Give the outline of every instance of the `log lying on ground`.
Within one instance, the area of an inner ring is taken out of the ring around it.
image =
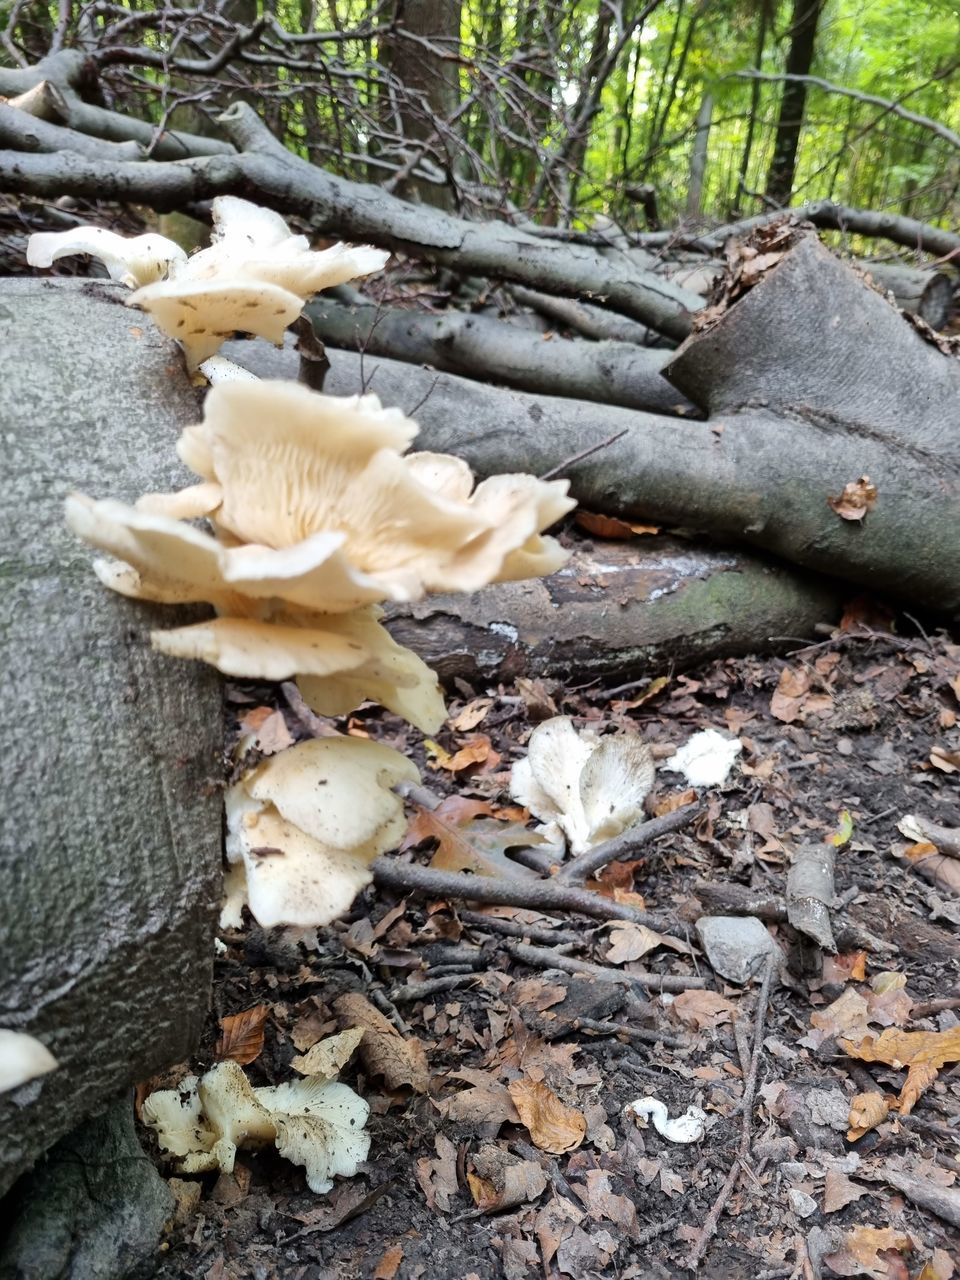
[[[683,392],[711,414],[708,422],[687,421],[583,402],[507,391],[373,357],[364,362],[364,382],[386,402],[414,412],[422,428],[418,447],[462,454],[481,476],[522,468],[540,474],[623,431],[623,437],[567,468],[574,496],[591,510],[708,531],[713,535],[762,548],[789,561],[952,615],[960,612],[960,442],[956,427],[960,364],[928,343],[884,299],[811,237],[790,252],[709,331],[690,339],[666,370]],[[844,520],[827,503],[866,473],[879,492],[875,506],[862,522]],[[361,386],[360,361],[354,354],[332,352],[328,391],[354,393]],[[244,354],[244,344],[233,344],[240,362],[254,358],[259,372],[291,367],[288,360]]]
[[[394,307],[379,307],[368,302],[350,305],[323,296],[306,309],[318,335],[326,344],[431,367],[530,391],[540,391],[607,404],[698,416],[697,409],[659,374],[672,353],[642,348],[632,343],[607,341],[590,343],[528,332],[495,319],[455,310],[433,313]]]
[[[569,566],[546,579],[492,585],[470,596],[434,596],[416,604],[389,608],[387,625],[396,639],[419,653],[448,683],[457,677],[478,685],[524,677],[552,677],[580,684],[610,676],[621,682],[643,674],[653,677],[716,657],[777,649],[784,637],[812,636],[817,623],[834,623],[840,613],[840,591],[824,579],[798,574],[750,553],[710,549],[663,535],[629,542],[605,541],[578,545]]]
[[[407,203],[375,186],[348,181],[315,166],[286,150],[269,132],[249,105],[240,101],[219,118],[239,152],[200,156],[179,162],[109,162],[63,150],[49,154],[28,154],[18,148],[0,151],[0,191],[44,197],[71,195],[146,204],[164,212],[221,194],[237,194],[304,218],[317,234],[329,232],[359,242],[368,241],[460,272],[507,280],[565,296],[587,296],[679,341],[690,332],[692,314],[701,307],[699,296],[625,262],[610,261],[588,246],[549,241],[503,223],[472,223],[424,206]],[[121,124],[127,118],[106,112]]]
[[[952,311],[954,287],[952,279],[946,273],[915,268],[899,263],[883,263],[861,262],[856,264],[871,276],[875,284],[893,294],[898,308],[916,314],[934,329],[942,329],[949,319]]]
[[[220,869],[220,799],[215,787],[221,740],[221,700],[217,676],[198,664],[176,664],[149,651],[149,628],[189,620],[190,614],[135,603],[102,588],[91,570],[91,555],[63,525],[62,498],[71,489],[130,500],[142,492],[180,486],[187,477],[173,452],[179,429],[197,418],[197,402],[167,341],[93,281],[0,281],[0,341],[4,354],[0,409],[6,460],[0,614],[0,732],[11,767],[5,772],[0,860],[0,1026],[31,1033],[51,1050],[60,1068],[0,1098],[0,1193],[51,1144],[113,1095],[188,1055],[198,1037],[209,996]]]

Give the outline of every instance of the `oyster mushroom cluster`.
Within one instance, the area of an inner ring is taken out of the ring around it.
[[[306,236],[293,234],[280,215],[234,196],[219,196],[212,201],[213,226],[210,246],[189,257],[177,243],[153,232],[130,239],[99,227],[82,226],[62,232],[33,234],[27,243],[27,261],[32,267],[48,267],[60,258],[85,253],[102,261],[112,278],[134,291],[127,304],[148,311],[163,332],[180,343],[192,373],[237,332],[255,335],[280,345],[287,327],[298,319],[306,302],[320,291],[381,270],[390,255],[373,247],[337,244],[323,251],[313,251]]]
[[[155,1091],[144,1100],[142,1121],[155,1131],[160,1148],[181,1173],[233,1172],[238,1148],[257,1148],[274,1144],[280,1155],[305,1168],[308,1187],[318,1194],[332,1189],[334,1176],[353,1177],[369,1152],[370,1136],[363,1130],[370,1111],[367,1102],[337,1077],[364,1033],[353,1029],[323,1042],[328,1051],[328,1069],[278,1086],[253,1088],[239,1065],[229,1060],[218,1064],[201,1077],[187,1076],[176,1089]]]
[[[377,602],[417,600],[429,591],[473,591],[488,583],[551,573],[568,558],[557,542],[541,533],[572,508],[565,481],[544,482],[527,475],[494,476],[473,487],[473,475],[462,460],[441,454],[405,452],[419,429],[397,409],[384,409],[376,396],[332,397],[283,381],[236,381],[217,384],[206,396],[203,422],[182,433],[177,452],[202,482],[174,494],[147,495],[132,506],[73,494],[66,502],[67,522],[78,535],[115,558],[94,566],[103,583],[126,595],[159,603],[210,602],[219,615],[211,621],[152,634],[153,646],[172,656],[204,660],[235,677],[271,680],[296,678],[306,702],[321,715],[345,714],[366,699],[377,700],[424,731],[437,732],[446,713],[435,675],[416,655],[395,643],[379,621]],[[199,516],[208,519],[212,533],[189,522]]]

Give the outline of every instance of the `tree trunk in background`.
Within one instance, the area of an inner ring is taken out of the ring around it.
[[[750,107],[747,124],[747,131],[740,163],[737,193],[734,204],[734,208],[739,208],[746,193],[756,125],[760,110],[761,81],[754,79],[751,84]],[[770,17],[771,0],[760,0],[759,22],[754,66],[761,71]]]
[[[696,132],[691,160],[687,204],[687,214],[694,217],[698,216],[701,212],[704,179],[708,155],[708,145],[713,106],[713,97],[708,93],[704,93],[697,118]]]
[[[767,196],[782,207],[790,203],[795,177],[796,162],[807,97],[807,84],[796,81],[787,81],[784,85],[778,120],[775,145],[767,180]],[[793,19],[790,30],[790,43],[785,70],[788,75],[809,75],[813,63],[819,19],[825,0],[793,0]]]
[[[458,51],[460,39],[461,0],[396,0],[392,21],[416,40],[387,31],[381,43],[380,62],[402,84],[396,104],[407,152],[402,161],[432,139],[428,149],[447,150],[446,139],[436,137],[436,122],[449,119],[457,109],[460,99]],[[452,212],[455,204],[453,188],[410,176],[396,194]],[[393,96],[387,87],[385,100],[393,105]]]

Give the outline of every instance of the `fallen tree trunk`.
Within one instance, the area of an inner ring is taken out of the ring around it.
[[[787,560],[950,615],[960,612],[960,443],[955,424],[960,364],[923,339],[884,298],[810,236],[789,252],[709,330],[690,339],[667,367],[667,375],[710,416],[707,422],[688,421],[591,403],[508,391],[378,358],[365,360],[365,380],[385,402],[414,411],[422,429],[419,447],[462,454],[481,476],[518,468],[543,473],[623,432],[622,437],[566,468],[574,496],[591,510],[693,529],[761,548]],[[878,488],[876,503],[863,520],[843,519],[828,503],[864,475]],[[358,357],[332,351],[327,390],[355,393],[361,385]],[[291,367],[288,358],[234,344],[233,353],[260,373]]]
[[[413,363],[522,389],[663,412],[697,416],[697,409],[660,374],[672,352],[642,348],[632,343],[607,341],[590,343],[540,335],[485,316],[454,310],[435,313],[363,303],[350,305],[323,296],[306,308],[319,338],[334,346]]]
[[[814,635],[816,626],[839,618],[841,591],[827,580],[796,573],[750,553],[712,549],[661,535],[634,541],[577,544],[569,566],[546,579],[496,584],[468,596],[432,596],[416,604],[390,607],[387,622],[394,637],[420,654],[450,684],[456,677],[478,685],[524,677],[549,677],[581,683],[614,676],[619,682],[640,674],[652,677],[717,657],[776,650],[784,639]]]
[[[197,397],[176,369],[172,347],[152,327],[101,293],[97,282],[20,280],[0,282],[0,339],[4,354],[0,415],[7,460],[0,603],[0,733],[13,766],[5,772],[0,868],[0,1027],[27,1032],[48,1047],[60,1065],[52,1072],[0,1097],[0,1193],[52,1143],[120,1091],[185,1058],[196,1045],[209,997],[220,870],[220,799],[215,784],[221,745],[221,699],[217,675],[198,664],[175,664],[149,651],[150,626],[171,623],[177,614],[125,599],[101,587],[91,570],[91,555],[64,527],[62,497],[72,489],[124,499],[185,481],[174,452],[178,429],[197,418]],[[197,612],[180,610],[184,623]]]
[[[946,273],[912,268],[902,263],[883,263],[861,262],[856,264],[870,275],[876,285],[894,295],[897,306],[906,311],[916,314],[934,329],[942,329],[949,319],[952,311],[954,287],[952,279]]]

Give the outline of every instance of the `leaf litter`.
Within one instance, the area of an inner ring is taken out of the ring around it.
[[[391,715],[365,708],[340,727],[419,754],[440,808],[411,806],[403,860],[468,875],[529,884],[556,871],[531,837],[534,824],[509,799],[510,771],[535,725],[560,714],[600,734],[637,733],[661,762],[706,728],[743,743],[737,765],[723,786],[705,791],[703,818],[602,869],[582,890],[645,914],[646,924],[515,905],[485,907],[456,898],[371,887],[345,919],[309,938],[245,928],[225,934],[210,1021],[197,1060],[152,1086],[169,1088],[237,1043],[257,1087],[287,1080],[336,1032],[360,1039],[343,1076],[370,1106],[371,1154],[356,1176],[318,1198],[305,1186],[303,1171],[267,1150],[240,1151],[231,1181],[204,1179],[199,1195],[184,1198],[158,1271],[162,1280],[367,1274],[394,1277],[638,1277],[677,1275],[702,1247],[702,1275],[848,1275],[949,1280],[957,1253],[960,1108],[960,888],[936,868],[960,863],[924,830],[898,831],[905,814],[947,833],[959,830],[960,648],[944,636],[893,632],[889,613],[858,599],[832,638],[782,658],[723,660],[689,673],[646,672],[634,700],[606,700],[601,687],[569,692],[557,680],[460,690],[447,725],[429,747]],[[758,978],[743,985],[717,977],[697,944],[696,919],[747,911],[761,921],[787,959],[760,1010]],[[284,736],[269,687],[248,686],[234,703],[237,737],[263,730],[260,752]],[[671,1118],[695,1108],[707,1118],[700,1140],[677,1145],[625,1113],[636,1098],[659,1102]],[[809,917],[795,914],[803,885],[787,885],[798,849],[831,851],[833,894],[816,888]],[[668,814],[688,801],[681,776],[658,770],[646,816]],[[587,975],[520,961],[518,942],[596,966]],[[626,987],[612,976],[631,972],[705,984],[667,993],[653,977]]]

